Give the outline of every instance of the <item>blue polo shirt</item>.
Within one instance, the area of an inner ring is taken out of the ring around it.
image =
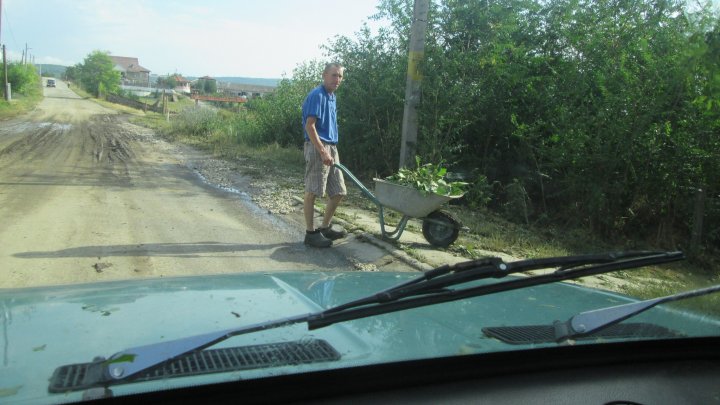
[[[337,144],[338,140],[337,114],[336,107],[336,98],[335,94],[328,94],[322,84],[311,91],[306,98],[302,106],[302,123],[305,140],[309,142],[309,137],[305,128],[307,117],[312,116],[316,117],[315,127],[321,140],[326,143]]]

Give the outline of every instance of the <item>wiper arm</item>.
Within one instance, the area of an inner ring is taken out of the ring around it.
[[[339,306],[311,316],[307,323],[310,330],[330,325],[334,323],[430,305],[518,289],[615,271],[683,260],[685,254],[679,252],[635,252],[523,260],[509,263],[500,262],[467,268],[463,264],[457,273],[450,270],[435,269],[442,271],[442,275],[426,280],[420,278],[363,299]],[[508,274],[548,268],[558,268],[554,272],[473,287],[450,289],[448,287],[479,279],[491,277],[503,277]]]
[[[91,364],[86,386],[95,386],[109,385],[129,381],[143,372],[189,353],[199,351],[234,336],[306,322],[310,331],[339,322],[484,295],[614,271],[682,260],[684,256],[682,252],[627,252],[620,253],[574,256],[524,260],[507,263],[498,258],[483,259],[439,267],[407,282],[364,298],[316,313],[301,315],[239,328],[198,335],[166,342],[130,348],[116,353],[107,359],[99,359]],[[556,268],[553,273],[510,280],[493,284],[457,289],[448,288],[472,281],[489,278],[501,278],[510,274],[548,268]]]
[[[637,302],[583,312],[573,316],[567,322],[555,322],[555,337],[557,341],[562,341],[592,334],[600,331],[639,314],[660,304],[720,292],[720,285],[713,286]]]

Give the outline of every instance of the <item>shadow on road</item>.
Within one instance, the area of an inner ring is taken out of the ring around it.
[[[175,243],[152,243],[117,245],[101,245],[76,247],[52,251],[39,251],[15,253],[14,257],[25,259],[37,259],[91,257],[97,258],[122,257],[170,257],[193,258],[206,258],[210,255],[216,257],[234,257],[239,252],[243,258],[253,257],[252,251],[257,251],[256,256],[262,258],[269,257],[273,260],[279,262],[302,263],[315,265],[319,267],[334,267],[347,265],[347,260],[342,260],[340,252],[329,249],[316,249],[307,247],[301,242],[269,244],[245,244],[205,241],[203,242]]]
[[[206,242],[174,243],[152,243],[117,245],[106,245],[86,246],[70,248],[53,251],[24,252],[13,255],[19,258],[55,258],[78,257],[107,257],[140,256],[165,256],[188,257],[198,257],[204,254],[223,253],[230,253],[271,250],[278,247],[289,247],[296,244],[243,244],[216,242],[210,241]]]

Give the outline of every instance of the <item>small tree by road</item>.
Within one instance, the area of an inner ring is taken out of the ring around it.
[[[77,72],[79,75],[79,80],[84,89],[98,97],[105,92],[114,93],[118,91],[121,76],[119,72],[113,69],[114,65],[109,57],[107,52],[97,51],[93,51],[85,59],[82,63],[76,66]]]
[[[27,95],[38,91],[39,83],[39,76],[34,65],[19,63],[10,63],[8,66],[8,80],[11,86],[12,92],[20,94]]]

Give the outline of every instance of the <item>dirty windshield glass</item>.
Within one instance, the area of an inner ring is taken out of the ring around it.
[[[564,346],[700,338],[720,335],[720,4],[716,1],[505,0],[495,1],[408,0],[306,1],[162,1],[0,0],[0,42],[3,58],[0,95],[0,403],[59,403],[216,383],[443,357],[525,351]]]

